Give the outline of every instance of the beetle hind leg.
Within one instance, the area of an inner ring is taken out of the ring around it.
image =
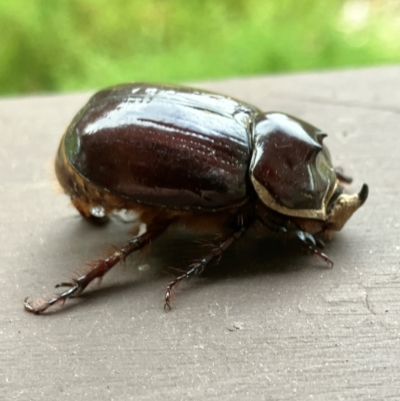
[[[225,251],[236,241],[244,234],[248,227],[249,226],[242,225],[242,226],[226,238],[217,246],[212,249],[208,254],[193,262],[190,266],[189,270],[177,277],[169,283],[166,289],[165,297],[164,310],[171,310],[171,300],[173,293],[174,288],[184,279],[188,279],[193,276],[198,276],[202,274],[211,261],[215,260],[220,258]]]
[[[101,280],[106,273],[119,262],[125,260],[127,256],[148,244],[164,232],[170,224],[170,221],[151,225],[146,232],[128,241],[121,247],[117,249],[105,259],[97,260],[90,262],[88,271],[76,278],[71,279],[69,282],[63,282],[57,285],[56,288],[67,287],[65,291],[55,295],[49,299],[40,298],[29,302],[28,297],[24,301],[24,307],[26,311],[37,314],[43,313],[50,307],[59,303],[64,304],[67,299],[78,296],[93,280],[97,279]]]

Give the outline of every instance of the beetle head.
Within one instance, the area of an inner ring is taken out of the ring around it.
[[[253,135],[254,142],[252,159],[250,167],[251,180],[258,196],[265,205],[275,211],[287,216],[291,216],[305,221],[311,219],[310,223],[316,227],[311,231],[340,230],[351,216],[365,201],[368,195],[368,188],[365,184],[359,194],[350,195],[344,194],[332,164],[329,152],[323,141],[326,134],[317,128],[297,118],[281,113],[260,114],[256,119]]]
[[[364,183],[362,187],[358,194],[353,194],[351,195],[342,193],[337,197],[332,199],[329,206],[329,212],[327,216],[326,223],[327,224],[326,229],[329,230],[333,230],[337,231],[341,230],[347,221],[358,208],[363,205],[366,200],[368,196],[368,186]],[[337,187],[341,188],[340,183]]]

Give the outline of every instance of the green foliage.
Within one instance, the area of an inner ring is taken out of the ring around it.
[[[59,91],[101,87],[119,82],[141,80],[164,81],[194,80],[236,75],[264,74],[270,72],[366,65],[400,61],[400,34],[399,6],[389,0],[305,0],[301,1],[291,0],[94,0],[0,0],[0,25],[2,29],[0,52],[0,93]]]

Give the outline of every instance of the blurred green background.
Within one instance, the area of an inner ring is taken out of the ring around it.
[[[0,94],[94,89],[124,81],[147,80],[172,82],[304,70],[312,70],[400,62],[400,0],[154,0],[0,0],[0,25],[2,34],[0,44]]]

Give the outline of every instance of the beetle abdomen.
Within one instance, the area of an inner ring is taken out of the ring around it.
[[[126,84],[102,91],[94,95],[69,126],[64,138],[64,146],[66,157],[74,169],[88,181],[115,194],[143,203],[177,209],[195,208],[214,209],[231,207],[246,201],[249,183],[248,168],[251,155],[249,141],[249,132],[256,108],[221,95],[170,86],[134,84]]]

